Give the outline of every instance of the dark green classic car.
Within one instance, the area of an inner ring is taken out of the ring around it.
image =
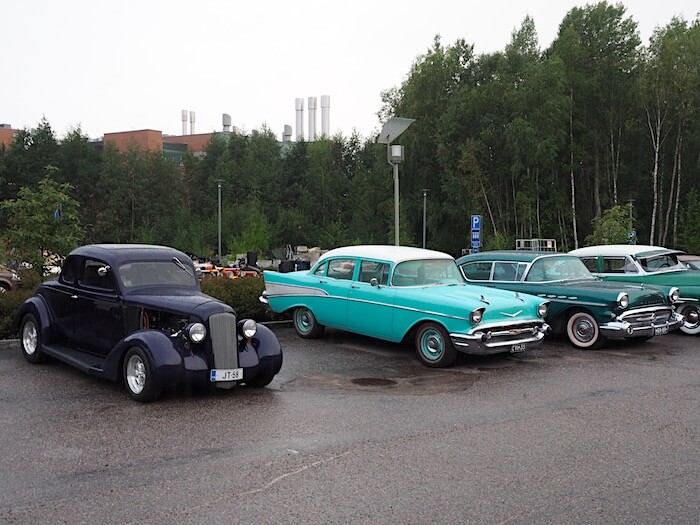
[[[464,256],[456,261],[468,283],[511,290],[546,298],[551,302],[546,320],[554,332],[565,333],[574,346],[584,349],[600,348],[608,338],[626,339],[643,341],[668,332],[681,326],[684,318],[673,311],[672,303],[680,296],[677,288],[661,288],[630,283],[616,283],[600,281],[594,277],[577,257],[559,253],[524,251],[493,251]]]

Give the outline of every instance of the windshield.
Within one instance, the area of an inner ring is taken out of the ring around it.
[[[665,254],[657,257],[641,258],[638,261],[646,272],[652,272],[674,270],[683,270],[687,268],[683,264],[679,262],[675,254]]]
[[[398,264],[395,269],[392,280],[392,286],[410,286],[463,284],[464,281],[454,261],[450,259],[438,259],[436,260],[422,260],[406,261]]]
[[[193,271],[187,266],[184,268],[171,261],[139,261],[121,264],[119,267],[119,276],[124,287],[128,288],[144,286],[192,286],[196,286],[196,279],[191,272]]]
[[[540,258],[533,262],[524,281],[531,282],[539,282],[578,279],[594,279],[594,278],[581,260],[573,256],[555,256]]]

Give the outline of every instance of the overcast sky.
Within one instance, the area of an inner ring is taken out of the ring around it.
[[[181,109],[196,112],[195,132],[202,133],[221,130],[221,113],[231,114],[233,125],[249,132],[266,124],[280,140],[285,123],[295,128],[295,98],[303,98],[306,111],[309,96],[318,96],[317,128],[320,132],[320,96],[330,95],[330,131],[348,136],[355,130],[366,138],[381,128],[376,114],[381,106],[380,91],[400,85],[417,56],[426,53],[437,33],[445,46],[461,38],[474,45],[477,54],[502,50],[528,13],[534,20],[541,48],[549,47],[565,14],[574,6],[584,6],[587,2],[562,0],[488,0],[484,1],[400,0],[335,2],[331,0],[243,1],[121,0],[115,3],[90,0],[4,0],[0,14],[0,121],[16,128],[32,128],[45,115],[59,139],[77,126],[92,139],[109,132],[155,128],[173,136],[181,134]],[[667,24],[675,14],[692,21],[699,10],[697,0],[628,0],[623,3],[637,24],[645,45],[656,26]],[[308,128],[308,116],[305,112],[304,129]]]

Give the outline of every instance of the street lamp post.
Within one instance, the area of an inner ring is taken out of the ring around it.
[[[427,196],[429,189],[425,188],[421,190],[423,195],[423,242],[422,246],[424,250],[426,247],[426,212],[427,200]]]
[[[218,179],[217,183],[218,191],[218,242],[217,263],[221,265],[221,227],[222,221],[221,196],[222,180]]]
[[[399,246],[399,179],[398,164],[404,159],[402,146],[390,144],[409,127],[416,119],[393,117],[384,124],[376,143],[383,143],[387,144],[387,160],[393,166],[394,188],[394,197],[395,201],[394,210],[395,245]]]

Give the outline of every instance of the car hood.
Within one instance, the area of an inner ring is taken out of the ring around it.
[[[194,292],[188,291],[178,291],[165,294],[161,292],[146,293],[142,292],[128,295],[124,297],[124,301],[130,305],[184,313],[196,315],[203,318],[214,313],[228,311],[232,311],[232,309],[220,301],[201,292]]]
[[[617,301],[617,296],[622,292],[627,293],[629,298],[630,307],[638,307],[667,304],[667,296],[663,291],[657,288],[648,286],[643,287],[637,283],[628,283],[608,281],[588,280],[572,280],[570,281],[562,281],[550,286],[551,294],[557,294],[562,291],[568,295],[576,295],[582,297],[593,298],[613,302]],[[543,285],[543,291],[548,289],[547,285]]]
[[[396,287],[396,304],[421,309],[440,311],[453,316],[468,318],[470,312],[478,308],[485,308],[483,323],[501,323],[537,319],[537,307],[547,299],[512,291],[465,284],[455,284],[457,285],[410,287]]]

